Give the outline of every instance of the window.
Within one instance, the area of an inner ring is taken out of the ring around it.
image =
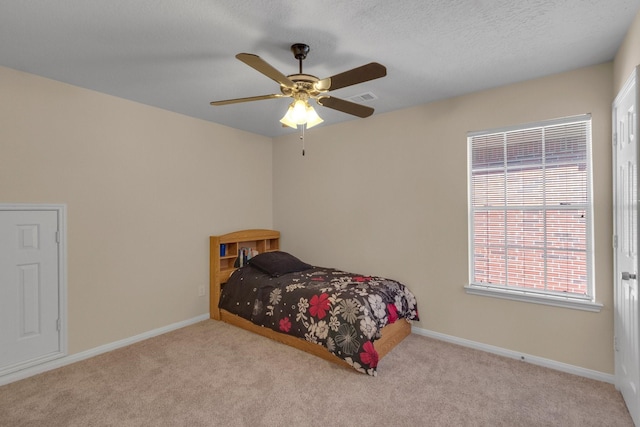
[[[592,261],[591,148],[591,119],[590,114],[504,129],[468,133],[469,173],[470,282],[466,292],[597,311],[601,306],[595,302],[593,284]]]

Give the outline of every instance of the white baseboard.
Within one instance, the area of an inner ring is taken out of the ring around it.
[[[5,375],[0,376],[0,386],[24,379],[37,374],[61,367],[83,360],[126,346],[178,329],[206,320],[210,318],[208,313],[187,320],[175,323],[140,334],[78,353],[62,357],[54,360]]]
[[[172,324],[121,340],[78,353],[57,359],[2,376],[0,376],[0,386],[24,379],[34,375],[61,367],[83,360],[163,334],[178,329],[209,319],[209,314],[204,314],[193,318]],[[416,334],[467,347],[549,368],[584,377],[613,384],[615,380],[614,375],[588,369],[540,357],[529,355],[506,349],[432,331],[412,326],[412,332]]]
[[[557,370],[563,372],[613,384],[615,383],[615,375],[609,374],[576,366],[540,357],[525,354],[503,348],[485,344],[420,328],[413,326],[411,332],[424,336],[459,345],[514,359]]]

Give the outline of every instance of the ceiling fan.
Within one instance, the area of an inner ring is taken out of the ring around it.
[[[294,99],[284,117],[280,121],[285,125],[296,129],[298,125],[304,125],[308,128],[315,126],[323,121],[309,104],[309,99],[315,99],[319,105],[363,118],[373,114],[374,109],[370,107],[327,95],[328,92],[386,76],[386,67],[378,63],[374,62],[322,79],[309,74],[303,74],[302,67],[302,62],[306,57],[310,49],[308,45],[301,43],[297,43],[290,46],[294,56],[299,62],[299,73],[286,76],[255,54],[239,53],[236,58],[278,83],[280,87],[281,93],[216,101],[209,103],[215,106],[268,99],[290,97]]]

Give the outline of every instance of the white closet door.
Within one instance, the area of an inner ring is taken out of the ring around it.
[[[16,367],[22,367],[26,362],[33,364],[42,359],[61,353],[60,325],[59,240],[59,213],[55,210],[3,210],[0,206],[0,373],[9,373]]]

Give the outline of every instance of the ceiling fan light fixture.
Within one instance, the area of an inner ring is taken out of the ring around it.
[[[302,125],[306,124],[307,129],[323,122],[313,107],[309,105],[307,101],[299,99],[289,105],[289,107],[284,117],[279,121],[283,124],[296,130],[298,125]]]

